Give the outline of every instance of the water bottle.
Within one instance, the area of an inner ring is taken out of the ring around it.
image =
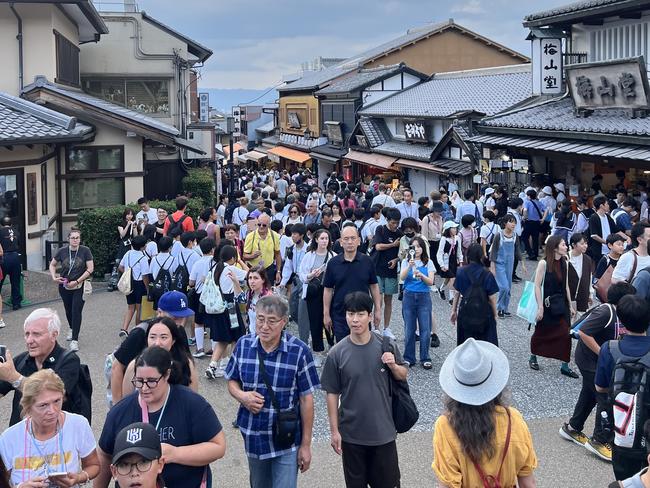
[[[235,302],[228,302],[227,308],[228,310],[229,317],[230,323],[230,327],[231,329],[235,329],[239,327],[239,323],[236,311],[236,306]]]
[[[448,253],[444,253],[443,256],[443,258],[442,267],[448,269],[449,267],[449,261],[450,257]]]

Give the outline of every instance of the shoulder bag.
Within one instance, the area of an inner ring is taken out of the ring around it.
[[[596,292],[598,299],[603,303],[607,303],[607,292],[611,285],[612,277],[614,268],[609,262],[609,256],[608,259],[608,265],[605,271],[593,286]]]
[[[470,458],[482,481],[483,488],[502,488],[500,477],[501,472],[509,447],[511,436],[511,415],[507,407],[505,408],[508,418],[508,424],[507,433],[500,465],[496,476],[488,475],[486,474],[476,460]]]
[[[419,412],[415,403],[410,394],[408,382],[395,379],[390,369],[385,367],[388,373],[389,379],[389,393],[391,398],[392,416],[396,431],[400,433],[406,432],[412,428],[419,418]],[[394,350],[387,336],[382,336],[382,352],[390,352],[394,354]]]
[[[282,411],[269,380],[265,367],[264,361],[260,349],[261,345],[258,344],[257,353],[259,361],[260,375],[270,395],[271,403],[277,414],[273,422],[272,429],[272,438],[275,447],[282,449],[287,449],[296,444],[300,430],[300,418],[296,407],[285,411]]]
[[[543,298],[544,307],[551,317],[560,317],[566,313],[566,298],[565,293],[556,293]],[[544,290],[542,284],[542,295],[544,295]],[[547,271],[547,267],[545,264],[545,274]],[[568,274],[568,268],[567,270],[567,276]]]
[[[324,272],[318,276],[313,278],[307,282],[306,297],[307,299],[311,299],[323,296],[323,288],[324,288],[322,283],[324,275]],[[328,261],[330,256],[330,252],[328,251],[325,258],[324,265],[326,265]]]

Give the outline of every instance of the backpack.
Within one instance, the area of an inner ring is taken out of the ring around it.
[[[171,215],[167,216],[170,223],[170,225],[167,231],[167,235],[170,235],[174,229],[180,229],[182,232],[182,225],[184,221],[188,218],[188,215],[183,214],[181,217],[178,221],[174,221],[174,220]]]
[[[161,296],[172,289],[172,277],[169,268],[164,268],[168,260],[173,258],[170,254],[162,264],[158,273],[149,290],[148,299],[156,304],[161,297]],[[158,262],[155,256],[154,259]]]
[[[483,284],[487,271],[482,269],[478,278],[474,279],[471,273],[468,273],[471,285],[469,292],[463,295],[460,304],[458,315],[458,324],[470,334],[482,334],[485,330],[489,322],[489,318],[493,315],[486,290],[484,289]]]
[[[117,287],[120,292],[127,296],[131,294],[133,290],[133,275],[132,271],[133,267],[137,265],[145,256],[144,252],[143,254],[136,262],[133,266],[130,265],[126,266],[125,270],[117,283]],[[127,258],[127,265],[129,260]]]
[[[610,352],[615,364],[613,369],[609,395],[613,408],[614,444],[619,447],[646,452],[646,440],[643,434],[644,422],[649,418],[650,404],[650,397],[648,389],[650,385],[650,351],[640,357],[625,356],[620,349],[620,344],[618,340],[609,340]]]
[[[222,314],[226,309],[226,304],[222,296],[219,286],[216,284],[213,271],[216,265],[211,266],[205,278],[201,294],[199,299],[200,303],[204,305],[206,314]]]
[[[187,290],[189,285],[189,280],[190,274],[187,265],[187,261],[183,257],[182,251],[179,257],[179,264],[172,278],[171,289],[187,294]]]
[[[80,363],[79,368],[79,375],[76,387],[74,392],[66,392],[66,399],[70,402],[69,411],[84,416],[91,424],[92,414],[92,403],[91,401],[93,389],[91,376],[87,364]],[[68,356],[75,352],[70,350],[64,350],[61,355],[57,358],[55,365],[52,369],[55,373],[59,374],[60,367]],[[21,360],[15,366],[18,371],[23,369],[29,355],[25,354]]]

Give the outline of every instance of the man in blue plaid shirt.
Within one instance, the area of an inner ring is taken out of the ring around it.
[[[283,331],[289,319],[287,302],[279,296],[271,295],[261,298],[256,305],[257,335],[252,334],[241,337],[235,347],[225,373],[230,394],[241,404],[237,417],[237,423],[244,439],[249,465],[251,488],[297,488],[298,467],[302,473],[309,469],[311,458],[311,446],[314,411],[313,391],[321,387],[311,352],[306,344]],[[263,359],[267,377],[281,411],[299,410],[300,425],[293,445],[283,448],[276,446],[272,437],[272,428],[278,413],[272,404],[270,395],[260,370],[258,351]]]

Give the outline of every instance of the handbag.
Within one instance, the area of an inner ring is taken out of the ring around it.
[[[82,284],[83,288],[83,291],[82,298],[85,302],[88,296],[92,294],[93,290],[92,284],[89,277],[89,279],[84,280]]]
[[[322,297],[323,293],[323,286],[322,282],[324,274],[323,272],[318,276],[313,278],[307,282],[306,297],[308,299],[312,299]],[[324,265],[327,264],[329,257],[329,251],[325,258]]]
[[[149,300],[146,295],[141,298],[140,319],[142,321],[146,321],[154,318],[155,314],[153,307],[153,302]]]
[[[391,398],[392,416],[396,431],[400,433],[406,432],[412,428],[419,418],[419,412],[415,403],[410,394],[409,386],[407,381],[397,380],[393,375],[389,368],[386,367],[389,377],[389,393]],[[382,336],[382,352],[388,352],[395,353],[389,339],[387,336]]]
[[[271,398],[271,403],[277,414],[273,422],[272,429],[272,437],[274,446],[283,449],[287,449],[296,444],[300,430],[300,418],[295,406],[293,409],[282,411],[276,397],[273,389],[268,378],[264,363],[259,346],[257,352],[258,356],[261,376]]]
[[[551,317],[560,317],[566,313],[566,298],[564,294],[559,293],[548,296],[544,299],[544,307],[548,312]]]
[[[508,418],[508,424],[507,433],[500,465],[496,476],[486,475],[482,468],[475,459],[470,458],[482,481],[483,488],[502,488],[500,477],[501,472],[509,447],[511,436],[511,415],[508,408],[506,406],[506,411]]]

